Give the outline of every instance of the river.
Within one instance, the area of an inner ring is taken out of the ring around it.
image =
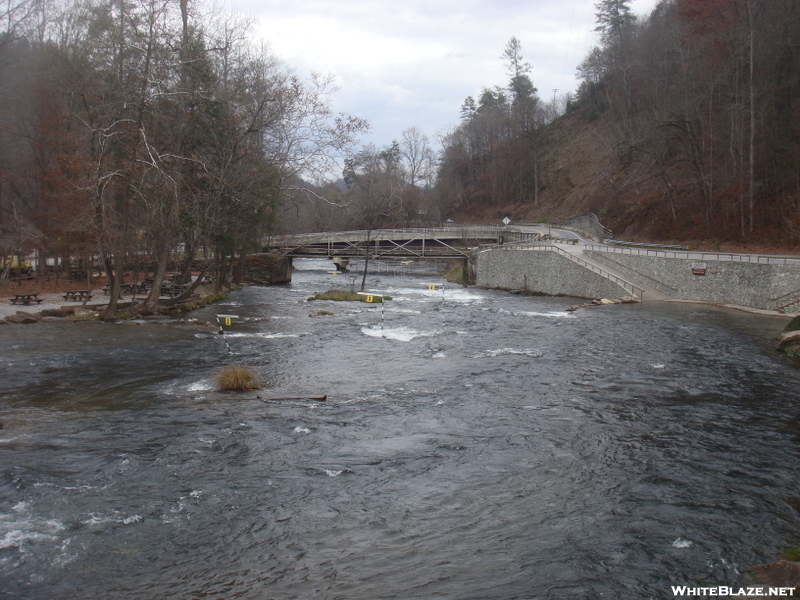
[[[777,559],[785,547],[800,543],[800,378],[797,368],[772,350],[772,339],[786,320],[687,304],[618,305],[566,311],[577,299],[522,296],[445,284],[432,264],[385,267],[367,280],[370,290],[393,296],[386,305],[305,300],[315,292],[350,285],[353,275],[332,275],[328,260],[297,260],[292,285],[246,288],[192,315],[204,321],[223,313],[239,317],[223,335],[180,323],[47,322],[0,327],[0,573],[0,598],[29,599],[245,598],[250,599],[672,599],[671,585],[735,585],[747,567]],[[232,363],[253,366],[266,385],[255,393],[220,393],[209,382],[216,367]],[[326,395],[327,401],[275,399]]]

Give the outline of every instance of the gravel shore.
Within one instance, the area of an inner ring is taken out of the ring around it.
[[[8,316],[16,315],[18,311],[35,314],[43,310],[56,310],[63,307],[80,308],[83,304],[80,302],[69,302],[64,300],[63,293],[47,293],[38,295],[43,301],[38,304],[34,303],[28,305],[11,303],[12,296],[0,298],[0,320]]]

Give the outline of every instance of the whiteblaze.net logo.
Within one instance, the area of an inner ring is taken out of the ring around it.
[[[795,597],[795,587],[774,587],[758,586],[736,587],[725,586],[707,587],[672,586],[672,592],[674,596],[688,596],[743,597]]]

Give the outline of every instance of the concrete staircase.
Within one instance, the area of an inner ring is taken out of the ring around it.
[[[623,272],[607,264],[598,261],[584,253],[585,244],[566,244],[556,246],[561,253],[576,258],[578,264],[585,263],[583,266],[601,274],[606,273],[616,278],[618,278],[640,289],[641,293],[636,295],[644,301],[666,301],[672,299],[666,294],[665,294],[646,282],[642,279],[638,279],[627,272]]]

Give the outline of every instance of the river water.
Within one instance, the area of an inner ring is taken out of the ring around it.
[[[61,599],[245,598],[250,599],[615,599],[672,598],[671,585],[735,585],[749,566],[775,560],[785,547],[800,543],[800,394],[798,369],[772,351],[772,338],[786,321],[696,305],[624,305],[565,311],[576,299],[529,297],[451,285],[429,291],[443,281],[432,265],[395,266],[369,277],[368,288],[394,297],[386,305],[305,301],[313,292],[350,285],[350,275],[332,275],[327,260],[297,260],[292,285],[239,290],[224,302],[190,315],[209,321],[222,312],[240,317],[224,335],[177,323],[46,323],[0,327],[0,594],[2,598]],[[213,391],[209,378],[218,366],[231,363],[253,366],[266,384],[259,392],[239,394]],[[326,395],[327,402],[277,398]]]

